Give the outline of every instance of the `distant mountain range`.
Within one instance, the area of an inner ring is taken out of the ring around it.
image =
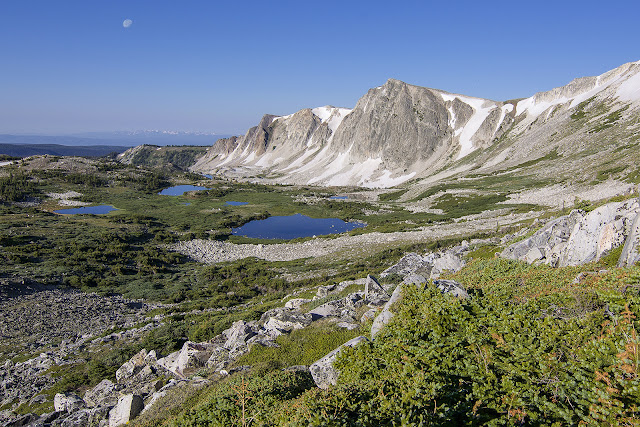
[[[73,146],[56,144],[46,144],[42,143],[36,144],[8,144],[0,143],[0,153],[14,157],[25,157],[44,154],[60,156],[100,157],[112,153],[122,153],[130,147],[119,146],[99,145],[82,146],[78,145]]]
[[[265,115],[259,124],[242,136],[218,140],[191,169],[205,173],[218,172],[248,177],[257,175],[271,182],[339,186],[390,187],[409,181],[431,180],[436,176],[493,174],[536,165],[535,175],[559,182],[563,179],[588,181],[633,174],[637,165],[640,103],[640,61],[626,64],[599,76],[579,78],[562,87],[517,100],[493,101],[412,85],[391,78],[382,86],[371,89],[350,109],[329,106],[302,110],[287,116]]]
[[[144,130],[145,131],[97,132],[69,135],[24,135],[0,134],[0,154],[21,157],[44,154],[66,156],[103,156],[112,152],[121,153],[128,149],[139,145],[176,146],[210,146],[219,138],[226,138],[231,135],[219,135],[208,133]]]

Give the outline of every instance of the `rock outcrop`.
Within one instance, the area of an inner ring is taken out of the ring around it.
[[[530,263],[539,262],[555,266],[574,266],[597,260],[615,248],[627,243],[619,262],[620,264],[629,265],[637,260],[636,256],[633,251],[637,251],[637,235],[638,222],[637,218],[640,211],[640,206],[636,198],[622,202],[614,202],[599,207],[590,212],[575,210],[568,215],[556,219],[548,223],[530,237],[507,247],[500,255],[505,258],[522,260]]]
[[[412,85],[391,78],[383,86],[369,90],[352,110],[328,106],[303,110],[288,116],[265,115],[257,126],[250,129],[245,136],[220,139],[191,169],[195,171],[210,172],[214,170],[236,174],[241,168],[251,172],[264,171],[287,175],[279,180],[283,182],[328,185],[357,185],[369,187],[387,187],[399,184],[428,171],[433,171],[445,164],[452,158],[461,158],[479,148],[490,145],[493,140],[501,135],[513,120],[514,105],[454,94]]]
[[[319,360],[313,363],[309,368],[314,381],[318,387],[325,389],[336,383],[339,373],[334,367],[333,364],[341,351],[346,347],[353,347],[364,341],[367,341],[367,338],[363,336],[359,336],[350,340],[344,344],[335,349]]]

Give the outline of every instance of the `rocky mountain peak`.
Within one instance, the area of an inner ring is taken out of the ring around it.
[[[486,156],[478,156],[476,167],[495,166],[503,163],[507,158],[529,160],[535,155],[552,151],[557,144],[544,135],[558,134],[558,126],[568,126],[575,109],[584,101],[597,98],[599,102],[613,102],[634,103],[640,101],[640,62],[625,64],[600,76],[578,78],[566,85],[516,101],[498,102],[413,85],[391,78],[382,85],[371,89],[360,98],[353,109],[328,106],[302,110],[287,116],[264,116],[259,125],[249,130],[245,136],[219,140],[192,169],[202,172],[226,171],[248,175],[259,173],[273,176],[274,182],[322,185],[352,185],[368,187],[391,187],[418,177],[425,177],[459,162],[465,168],[474,167],[467,156],[475,151],[489,148],[507,132],[510,136],[511,146]]]

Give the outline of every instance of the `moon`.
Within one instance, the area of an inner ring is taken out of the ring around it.
[[[130,19],[125,19],[122,24],[124,28],[129,28],[132,24],[134,22]]]

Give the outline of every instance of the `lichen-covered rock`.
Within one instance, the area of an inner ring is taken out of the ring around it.
[[[431,279],[437,279],[444,271],[450,271],[454,272],[459,271],[466,263],[461,257],[469,248],[467,241],[460,245],[454,247],[440,252],[428,253],[424,256],[414,253],[407,253],[394,265],[386,269],[379,277],[385,277],[391,274],[396,274],[405,277],[411,274],[416,274]]]
[[[363,341],[367,341],[367,338],[363,336],[354,338],[337,348],[319,360],[310,365],[309,369],[316,385],[321,388],[325,389],[332,385],[335,385],[339,374],[339,372],[332,366],[338,354],[346,347],[353,347]]]
[[[444,280],[440,279],[438,280],[434,280],[433,283],[443,294],[448,294],[458,298],[465,299],[469,298],[469,295],[461,284],[453,280]]]
[[[247,322],[240,320],[233,323],[231,327],[223,332],[224,335],[227,339],[223,346],[231,351],[241,346],[245,346],[248,340],[257,334],[255,322]]]
[[[84,400],[89,407],[102,406],[112,406],[116,404],[118,399],[118,386],[108,379],[104,379],[91,389],[87,390],[84,395]]]
[[[146,349],[143,349],[135,355],[128,361],[123,364],[116,372],[116,380],[120,383],[129,378],[133,376],[143,368],[146,364],[147,353]]]
[[[77,395],[73,393],[57,393],[54,397],[54,408],[56,412],[72,412],[84,407],[85,407],[85,403],[82,398]]]
[[[295,298],[290,300],[285,303],[285,308],[288,308],[294,310],[298,310],[302,307],[301,306],[311,301],[310,299],[300,298]]]

